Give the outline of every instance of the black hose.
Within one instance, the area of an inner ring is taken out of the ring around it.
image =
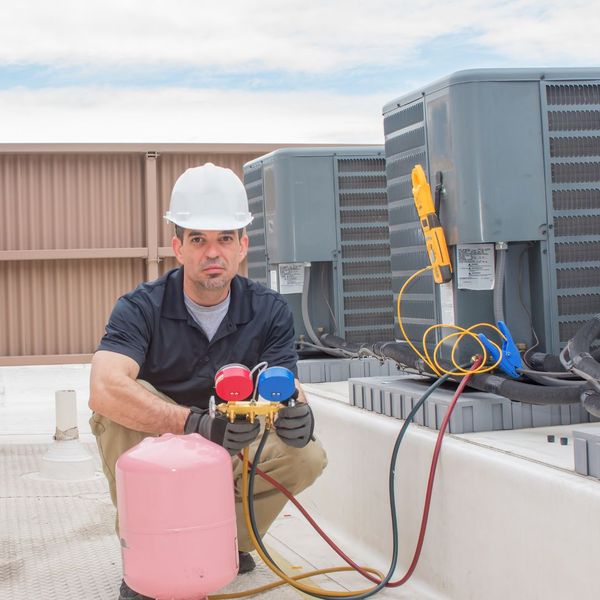
[[[350,342],[338,336],[327,333],[321,336],[320,340],[323,344],[332,348],[344,350],[359,355],[361,351],[366,351],[366,353],[382,360],[389,359],[395,362],[402,367],[413,370],[420,374],[436,377],[437,378],[439,374],[434,373],[407,343],[391,341],[383,341],[372,343],[368,343]]]
[[[582,393],[581,398],[581,402],[586,411],[592,415],[596,417],[600,417],[600,395],[597,391],[593,390],[587,390]]]
[[[373,352],[377,355],[388,358],[405,367],[413,369],[420,373],[424,373],[433,374],[431,370],[409,345],[399,342],[378,342],[373,345]]]
[[[577,387],[551,387],[525,383],[490,374],[478,374],[472,376],[467,385],[478,390],[499,395],[514,401],[530,404],[544,405],[567,404],[574,404],[581,402],[581,394],[589,388],[586,382]]]
[[[536,370],[540,371],[555,372],[566,371],[558,355],[549,354],[537,352],[530,355],[529,361],[532,367]],[[600,348],[596,348],[590,352],[589,352],[592,358],[600,363]]]
[[[538,371],[555,372],[566,371],[560,360],[559,356],[555,355],[538,352],[534,352],[529,358],[529,362],[532,368]]]
[[[569,372],[564,373],[570,378],[550,377],[541,372],[528,370],[526,371],[522,369],[517,369],[517,373],[522,375],[534,382],[543,385],[553,387],[579,387],[583,384],[582,380]]]
[[[583,393],[589,391],[589,384],[582,381],[581,385],[555,386],[539,385],[521,382],[495,375],[487,374],[472,375],[468,383],[469,387],[504,397],[511,400],[528,404],[543,405],[574,404],[583,402]],[[423,375],[435,376],[424,362],[409,345],[398,342],[378,342],[371,345],[346,342],[343,338],[329,334],[325,334],[320,338],[323,343],[335,347],[357,352],[362,348],[368,348],[377,356],[384,358],[389,358],[405,368],[412,369]],[[558,357],[548,354],[534,353],[531,358],[536,367],[543,366],[543,370],[552,371],[564,371],[564,366],[555,364]],[[589,341],[589,333],[584,337],[576,335],[577,348]],[[588,404],[593,405],[595,400],[587,394]],[[600,315],[598,315],[598,331],[600,331]]]
[[[569,370],[574,368],[596,379],[600,379],[600,363],[596,361],[590,353],[591,347],[594,342],[600,336],[600,314],[597,314],[585,324],[579,328],[573,337],[567,343],[560,356],[563,366]]]
[[[357,353],[363,348],[367,346],[367,344],[361,344],[353,342],[350,342],[341,337],[329,333],[325,333],[319,338],[321,343],[331,348],[347,350],[346,351],[350,352]]]

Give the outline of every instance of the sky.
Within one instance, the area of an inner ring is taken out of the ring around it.
[[[600,67],[600,0],[361,0],[254,0],[102,0],[0,0],[0,142],[22,143],[39,142],[342,143],[383,143],[382,106],[388,102],[458,70],[482,68]]]

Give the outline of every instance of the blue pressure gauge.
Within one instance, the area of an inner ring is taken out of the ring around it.
[[[258,380],[258,395],[268,401],[278,402],[282,402],[286,401],[292,397],[295,391],[295,378],[293,373],[287,368],[277,366],[268,368],[261,373]]]

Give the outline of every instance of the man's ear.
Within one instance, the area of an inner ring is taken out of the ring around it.
[[[183,264],[183,258],[181,250],[182,244],[181,240],[175,235],[172,239],[172,248],[174,252],[175,256],[177,260],[180,264]]]
[[[246,258],[248,250],[249,243],[249,239],[247,235],[245,233],[241,236],[240,241],[240,261],[242,261]]]

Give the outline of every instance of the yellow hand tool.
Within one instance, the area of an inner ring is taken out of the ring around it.
[[[414,201],[419,217],[425,239],[427,251],[433,270],[434,282],[439,283],[444,283],[452,280],[452,267],[443,229],[437,216],[429,185],[424,171],[421,165],[417,164],[412,171],[412,181]]]

